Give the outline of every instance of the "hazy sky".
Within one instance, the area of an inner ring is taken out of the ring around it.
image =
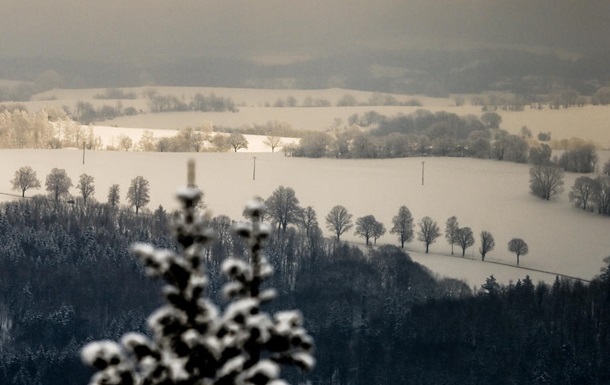
[[[24,56],[63,56],[73,58],[111,57],[115,60],[135,62],[152,59],[173,60],[184,56],[235,55],[242,57],[281,55],[313,56],[324,53],[358,50],[362,48],[400,49],[413,46],[452,49],[464,47],[519,45],[571,51],[610,48],[610,1],[602,0],[302,0],[54,0],[0,0],[3,10],[0,14],[0,55],[5,57]]]

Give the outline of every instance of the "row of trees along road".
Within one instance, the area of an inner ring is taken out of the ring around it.
[[[70,203],[76,202],[69,190],[74,186],[72,181],[64,169],[53,168],[46,177],[45,182],[45,188],[50,199],[56,202],[61,200],[65,200]],[[149,181],[141,176],[136,176],[131,182],[126,197],[130,207],[134,208],[136,214],[150,202],[150,188]],[[12,185],[13,190],[19,190],[24,198],[27,190],[34,189],[39,189],[42,185],[36,173],[30,166],[24,166],[15,171],[14,178],[10,181]],[[94,177],[85,173],[80,175],[76,187],[80,198],[85,206],[94,198],[95,190]],[[120,190],[119,185],[114,184],[108,189],[107,202],[111,207],[117,207],[120,202]]]
[[[315,210],[310,206],[302,208],[294,190],[289,187],[279,186],[264,202],[267,207],[267,219],[277,228],[278,234],[286,231],[289,225],[294,225],[304,230],[307,235],[314,233],[321,233]],[[369,247],[371,239],[376,246],[377,240],[387,232],[386,226],[372,215],[367,215],[354,219],[352,214],[343,205],[335,205],[325,216],[326,229],[334,235],[337,241],[341,240],[342,235],[353,229],[355,235],[364,238],[365,244]],[[389,233],[397,235],[400,246],[404,248],[405,243],[413,241],[414,237],[425,245],[426,254],[429,250],[429,246],[435,242],[442,234],[437,222],[426,216],[417,223],[417,234],[415,228],[413,217],[409,209],[403,205],[392,219],[392,226]],[[452,216],[446,221],[445,238],[452,247],[452,256],[454,245],[460,247],[463,257],[467,250],[476,243],[472,229],[468,227],[460,227],[456,217]],[[495,241],[493,235],[488,231],[482,231],[480,235],[480,246],[479,251],[482,261],[495,247]],[[509,243],[508,250],[517,255],[517,265],[521,255],[527,254],[527,244],[521,240],[525,247],[516,247],[512,244],[516,242],[513,238]]]

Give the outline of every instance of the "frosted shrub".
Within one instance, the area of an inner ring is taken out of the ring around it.
[[[223,312],[204,295],[208,279],[203,271],[203,251],[214,236],[202,216],[194,209],[202,195],[201,191],[191,185],[177,193],[183,209],[174,219],[173,228],[175,236],[182,247],[181,253],[155,248],[148,244],[135,244],[132,251],[145,267],[147,276],[162,278],[166,283],[162,291],[168,303],[149,315],[147,322],[152,334],[152,338],[136,333],[129,333],[123,336],[120,342],[102,341],[89,343],[82,350],[81,355],[84,362],[98,370],[89,384],[207,384],[264,384],[281,385],[287,383],[279,378],[281,364],[295,365],[307,371],[314,366],[313,341],[302,326],[302,317],[298,311],[284,311],[271,315],[262,311],[260,306],[274,298],[276,292],[271,289],[262,290],[261,285],[273,272],[262,251],[263,241],[270,235],[270,227],[260,221],[264,207],[258,202],[249,203],[246,210],[252,222],[237,224],[233,230],[248,240],[250,252],[248,260],[230,259],[223,262],[222,271],[229,281],[222,290],[229,302]]]

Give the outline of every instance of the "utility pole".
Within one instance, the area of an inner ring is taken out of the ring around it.
[[[256,157],[253,157],[253,181],[255,180],[256,174]]]
[[[424,184],[424,167],[425,161],[422,161],[422,187]]]

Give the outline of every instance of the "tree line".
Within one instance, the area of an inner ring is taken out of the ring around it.
[[[292,188],[283,186],[278,186],[267,199],[258,198],[268,209],[265,219],[269,221],[276,229],[278,233],[286,232],[287,228],[291,225],[301,229],[306,235],[313,234],[318,234],[322,232],[316,211],[312,206],[301,207],[300,202]],[[341,241],[341,236],[353,229],[355,235],[364,239],[366,246],[375,245],[378,239],[387,233],[387,227],[371,214],[356,218],[343,205],[336,205],[324,216],[325,228],[334,236],[337,241]],[[407,243],[416,239],[424,244],[426,254],[431,246],[442,234],[439,224],[430,217],[423,217],[416,225],[408,206],[402,205],[392,220],[392,226],[388,232],[398,237],[398,242],[401,248]],[[453,245],[461,247],[462,257],[466,255],[466,250],[476,243],[474,233],[470,227],[460,227],[456,217],[452,216],[446,221],[445,238],[452,247],[453,256]],[[493,235],[485,230],[480,233],[480,245],[479,252],[483,262],[488,253],[495,249],[495,241]],[[526,255],[528,251],[527,243],[519,238],[514,238],[506,245],[509,251],[516,254],[518,265],[520,256]]]
[[[609,266],[589,285],[559,278],[551,285],[533,282],[529,277],[501,286],[492,275],[475,290],[457,280],[435,278],[398,247],[386,246],[367,250],[321,237],[315,226],[297,227],[275,223],[275,232],[266,241],[266,255],[276,272],[267,282],[278,291],[278,299],[265,309],[299,308],[314,339],[317,366],[305,379],[313,384],[360,383],[395,384],[492,383],[499,384],[572,383],[604,384],[610,376],[604,357],[610,355]],[[161,210],[149,217],[113,209],[108,203],[90,203],[87,207],[36,199],[0,204],[0,382],[8,384],[84,384],[92,373],[78,361],[78,351],[87,341],[103,339],[117,340],[127,331],[145,332],[144,318],[161,303],[155,294],[160,286],[144,278],[144,269],[126,252],[133,241],[149,242],[161,248],[181,251],[168,234],[169,214]],[[224,258],[247,251],[247,242],[230,230],[232,220],[223,215],[209,218],[208,223],[216,232],[216,241],[203,251],[211,297],[221,302],[222,277],[216,273]],[[286,372],[286,380],[295,383],[306,381],[298,372]]]
[[[267,199],[256,198],[269,209],[264,219],[268,219],[278,232],[286,232],[289,225],[303,229],[308,236],[310,233],[321,234],[317,213],[312,206],[302,208],[293,188],[282,186],[278,186]],[[353,220],[353,216],[343,205],[336,205],[325,215],[325,227],[340,241],[343,234],[354,228],[354,235],[364,238],[366,246],[370,246],[370,239],[376,245],[377,240],[387,232],[385,225],[370,214]],[[410,209],[403,205],[392,219],[390,233],[396,235],[402,249],[406,243],[413,241],[415,236],[425,245],[425,252],[428,253],[429,247],[442,235],[437,222],[426,216],[417,223],[417,233]],[[69,191],[74,185],[64,169],[53,168],[45,180],[45,186],[49,199],[57,203],[61,200],[74,204],[75,200]],[[131,180],[126,197],[130,207],[137,214],[150,203],[150,186],[148,181],[140,175]],[[458,245],[462,250],[462,256],[465,256],[466,250],[475,244],[474,236],[470,227],[460,228],[456,217],[452,216],[446,222],[445,237],[451,246]],[[13,190],[19,190],[24,198],[27,190],[40,188],[41,184],[34,170],[27,165],[16,170],[12,180]],[[85,206],[94,200],[95,188],[94,177],[87,174],[81,174],[76,185],[79,195],[79,200]],[[482,231],[480,235],[481,246],[479,250],[482,259],[495,248],[495,240],[490,232]],[[107,198],[107,204],[114,208],[118,207],[120,202],[120,187],[116,183],[109,187]],[[517,254],[517,265],[519,261],[519,256],[527,254],[527,244],[521,240],[524,245],[517,250],[510,244],[514,239],[508,244],[508,250]]]
[[[588,173],[594,170],[598,160],[596,146],[592,143],[574,138],[554,143],[564,152],[558,157],[553,159],[549,133],[539,133],[538,140],[534,139],[531,130],[524,126],[519,135],[510,134],[500,128],[502,117],[494,112],[486,112],[479,117],[471,115],[461,117],[455,114],[443,111],[434,113],[426,110],[419,110],[410,114],[387,117],[374,111],[350,116],[348,127],[337,127],[328,132],[305,133],[297,146],[289,146],[284,149],[288,155],[317,158],[321,157],[342,158],[390,158],[416,156],[436,156],[469,157],[500,160],[537,165],[544,164],[554,164],[570,172]]]
[[[71,119],[64,110],[55,108],[43,109],[33,114],[20,106],[16,105],[0,110],[0,148],[42,148],[48,148],[55,149],[65,147],[76,147],[81,148],[85,143],[89,149],[98,149],[102,147],[100,138],[95,136],[91,127],[87,129]]]
[[[45,179],[45,188],[49,200],[56,203],[65,202],[71,204],[80,203],[84,206],[96,201],[94,197],[95,193],[95,180],[93,176],[84,173],[79,176],[78,182],[74,185],[71,178],[67,174],[66,169],[53,168]],[[146,207],[150,201],[150,185],[148,180],[141,176],[137,176],[131,180],[126,196],[130,208],[134,208],[136,215],[142,209]],[[11,182],[13,190],[17,190],[21,192],[21,197],[25,197],[26,191],[33,189],[40,189],[41,183],[36,172],[29,166],[23,166],[14,172],[14,176]],[[107,202],[109,206],[115,208],[119,206],[120,202],[120,185],[114,184],[109,187],[107,195]],[[78,191],[78,196],[76,199],[70,192],[71,187],[75,187]]]
[[[103,146],[101,138],[95,135],[92,127],[83,126],[70,118],[70,114],[61,109],[52,108],[40,110],[36,113],[29,113],[25,107],[18,105],[12,105],[0,110],[0,148],[13,148],[56,149],[68,147],[86,148],[92,150],[102,150]],[[107,145],[106,150],[119,150],[128,151],[132,150],[165,152],[236,151],[248,148],[248,142],[245,136],[240,132],[233,132],[227,135],[222,133],[213,133],[212,126],[206,125],[196,128],[188,127],[181,129],[172,137],[155,138],[152,131],[145,131],[137,143],[127,135],[120,135],[114,145]],[[280,146],[280,137],[275,134],[269,134],[265,141],[273,151]],[[88,106],[77,104],[76,114],[87,114]]]

